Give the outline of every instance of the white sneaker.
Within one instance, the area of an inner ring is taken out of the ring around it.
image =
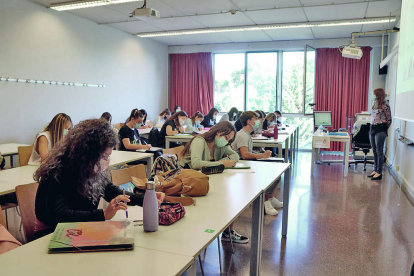
[[[269,200],[264,202],[265,213],[269,215],[276,216],[278,213],[278,211],[274,209],[272,205]]]
[[[283,202],[279,201],[277,198],[273,197],[272,198],[268,200],[274,208],[283,208]]]

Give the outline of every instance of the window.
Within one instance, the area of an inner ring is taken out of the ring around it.
[[[294,125],[299,126],[299,148],[302,149],[311,149],[312,147],[313,122],[313,117],[285,117],[283,114],[282,118],[282,122],[283,124]]]
[[[299,51],[297,52],[283,52],[282,92],[282,113],[299,113],[303,114],[303,83],[304,51]]]
[[[245,54],[214,54],[214,106],[220,111],[228,112],[232,107],[236,107],[239,110],[244,110],[245,94]]]
[[[311,106],[308,104],[313,103],[314,103],[315,81],[315,76],[316,54],[316,50],[310,46],[306,46],[305,56],[306,62],[306,79],[305,84],[306,82],[305,89],[305,114],[313,114],[313,110]]]
[[[261,110],[265,112],[274,112],[276,109],[276,88],[277,66],[277,52],[266,52],[262,53],[247,53],[247,110]]]

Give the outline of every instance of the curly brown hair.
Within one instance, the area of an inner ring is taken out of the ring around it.
[[[109,172],[101,172],[100,160],[104,157],[105,151],[116,146],[118,141],[117,136],[105,120],[95,119],[89,119],[81,122],[72,129],[70,129],[68,133],[52,150],[50,154],[44,161],[34,175],[34,179],[41,185],[49,181],[57,181],[65,185],[69,185],[67,189],[75,189],[82,196],[86,198],[91,198],[94,203],[97,204],[103,192],[104,183],[108,180]]]

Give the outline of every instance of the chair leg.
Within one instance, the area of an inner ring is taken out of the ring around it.
[[[7,229],[9,229],[8,222],[8,216],[7,209],[5,209],[5,216]]]
[[[19,228],[20,233],[22,229],[22,221],[21,219],[20,227]]]
[[[202,263],[200,254],[198,257],[201,270],[203,276],[205,276]]]
[[[363,171],[366,171],[366,159],[367,155],[365,153],[364,158],[364,166]]]
[[[17,206],[15,207],[16,209],[16,211],[19,216],[21,216]]]
[[[222,268],[221,259],[221,255],[220,244],[219,237],[217,237],[218,247],[219,263],[220,271],[220,275],[222,275]]]
[[[231,230],[229,226],[230,239],[231,245],[232,248],[231,253],[234,254],[234,249],[233,242],[231,234]]]

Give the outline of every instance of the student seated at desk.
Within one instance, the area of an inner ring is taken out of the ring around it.
[[[204,117],[202,113],[198,111],[192,116],[192,117],[187,119],[185,122],[186,129],[185,130],[186,133],[191,133],[195,132],[200,131],[204,128],[203,127],[201,124],[201,120],[202,121]]]
[[[276,115],[273,113],[269,113],[265,118],[263,121],[263,131],[265,132],[270,130],[274,128],[276,124]]]
[[[227,121],[223,121],[218,123],[207,132],[190,140],[186,145],[182,152],[182,158],[180,162],[180,165],[185,168],[196,169],[200,169],[204,166],[215,166],[223,164],[226,167],[234,167],[239,159],[239,156],[228,146],[233,142],[236,135],[236,131],[231,123]],[[231,238],[234,243],[246,243],[250,240],[233,230],[233,222],[229,228],[224,231],[222,237],[222,241],[230,241]]]
[[[147,114],[146,110],[142,109],[138,111],[142,112],[141,113],[143,117],[143,118],[142,122],[135,125],[135,129],[143,129],[152,128],[152,125],[148,124],[148,125],[146,124],[147,120]]]
[[[155,124],[156,126],[161,124],[160,129],[165,122],[165,120],[167,120],[171,115],[171,113],[168,108],[164,109],[159,115],[160,116],[157,116],[155,120]]]
[[[280,111],[276,110],[275,113],[275,114],[277,118],[277,126],[282,126],[282,123],[280,118],[282,117],[282,113]]]
[[[172,114],[170,115],[173,115],[178,112],[181,111],[181,107],[178,105],[176,105],[173,110]]]
[[[237,134],[237,136],[232,144],[232,149],[238,153],[240,158],[244,160],[255,160],[263,158],[269,158],[271,155],[271,151],[267,150],[263,153],[253,153],[253,140],[251,136],[251,132],[259,127],[260,123],[257,113],[252,111],[244,111],[240,118],[243,127]],[[265,208],[265,212],[270,215],[277,215],[278,211],[274,209],[283,207],[283,205],[280,201],[273,197],[273,192],[277,185],[274,185],[266,191],[265,202],[264,206]]]
[[[134,127],[136,125],[142,123],[143,117],[142,113],[137,109],[133,109],[128,120],[128,123],[121,127],[119,131],[119,139],[120,141],[119,150],[124,151],[135,151],[141,149],[147,149],[151,148],[151,144],[143,145],[141,143],[139,133]]]
[[[171,136],[177,134],[182,134],[185,132],[183,126],[188,117],[187,113],[184,111],[178,111],[173,115],[169,118],[166,121],[162,127],[160,132],[159,135],[158,143],[159,147],[165,148],[165,136]],[[177,143],[169,143],[171,144],[171,148],[179,146],[179,144]]]
[[[232,107],[228,113],[227,112],[228,116],[228,120],[231,121],[236,121],[239,117],[238,113],[239,113],[238,109],[236,107]]]
[[[130,205],[143,205],[143,194],[134,194],[127,192],[123,196],[123,191],[112,183],[108,172],[109,160],[112,150],[117,144],[117,137],[108,124],[102,120],[93,119],[81,122],[72,129],[69,136],[56,146],[56,148],[35,173],[35,181],[39,182],[35,203],[35,212],[36,216],[35,227],[35,234],[37,238],[53,232],[56,226],[60,222],[104,221],[113,218],[117,211],[127,209],[126,202]],[[109,204],[105,210],[97,209],[99,201],[103,197]],[[165,195],[158,193],[159,204]]]
[[[39,165],[49,154],[52,148],[68,133],[68,129],[72,127],[72,123],[71,119],[69,115],[62,113],[58,113],[52,120],[43,130],[36,138],[33,145],[33,150],[30,158],[28,164],[31,165]]]
[[[264,112],[260,110],[256,110],[255,112],[258,116],[257,119],[260,123],[259,122],[259,127],[256,129],[254,129],[254,134],[257,135],[262,133],[263,131],[263,120],[264,120],[266,116]]]
[[[101,116],[100,120],[101,119],[107,121],[110,125],[112,129],[116,134],[117,132],[118,134],[119,130],[112,126],[111,121],[112,123],[112,117],[110,113],[108,112],[104,112]]]
[[[205,127],[211,127],[215,125],[216,125],[216,117],[218,113],[218,110],[216,108],[212,108],[207,115],[204,116],[204,119],[201,124]]]

